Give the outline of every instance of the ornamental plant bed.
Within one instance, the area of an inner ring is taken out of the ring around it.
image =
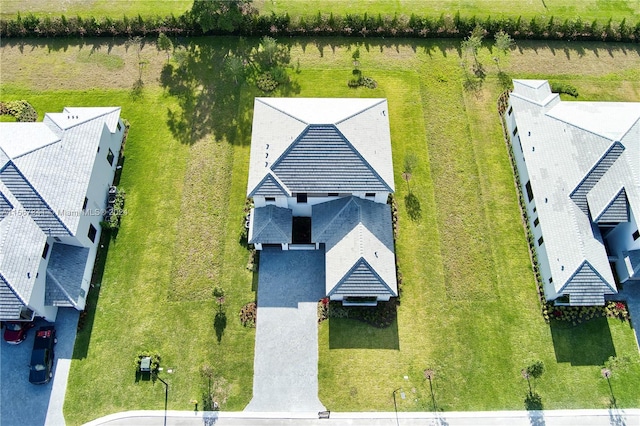
[[[387,302],[378,302],[377,306],[343,306],[341,302],[335,301],[331,301],[327,298],[323,298],[318,303],[318,322],[321,322],[328,318],[348,318],[357,320],[368,324],[378,328],[384,328],[389,326],[393,323],[397,316],[397,299],[392,299]]]
[[[554,306],[553,303],[548,303],[544,306],[543,311],[544,318],[548,321],[551,319],[559,321],[568,322],[576,325],[595,318],[604,317],[617,318],[624,322],[630,322],[630,316],[626,302],[622,301],[609,301],[603,306]]]

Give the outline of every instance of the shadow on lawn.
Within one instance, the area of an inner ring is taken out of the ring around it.
[[[578,366],[593,365],[602,365],[612,356],[616,356],[616,353],[608,323],[607,318],[601,317],[595,318],[575,326],[563,322],[552,320],[550,324],[555,353],[557,362],[568,362],[572,365]]]
[[[85,310],[80,313],[78,324],[78,331],[74,346],[73,355],[73,359],[81,359],[86,358],[91,337],[96,308],[100,294],[101,286],[109,247],[112,240],[111,232],[104,230],[101,235],[91,280],[91,284],[86,302]]]
[[[254,90],[257,96],[269,96],[252,87],[248,88],[244,81],[254,70],[261,68],[255,54],[260,44],[260,40],[229,37],[220,42],[220,38],[205,38],[193,39],[179,48],[176,55],[177,63],[168,63],[163,67],[160,78],[161,85],[178,100],[180,108],[176,110],[168,109],[168,126],[175,138],[186,144],[192,144],[211,133],[219,142],[223,140],[236,145],[246,145],[250,143],[250,133],[253,107],[253,103],[242,98],[242,91]],[[280,85],[272,94],[278,96],[290,96],[300,92],[300,87],[295,81]],[[243,65],[239,69],[244,71],[233,71],[228,64],[234,59],[240,60]]]
[[[353,319],[341,318],[329,318],[329,349],[384,349],[399,350],[399,340],[397,320],[394,320],[390,326],[382,328],[378,328]]]

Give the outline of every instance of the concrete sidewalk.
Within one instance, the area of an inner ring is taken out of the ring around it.
[[[113,414],[87,423],[86,426],[121,426],[134,424],[138,426],[164,425],[173,426],[217,425],[226,426],[296,425],[309,426],[349,425],[354,426],[422,426],[426,425],[443,426],[573,426],[636,426],[640,424],[640,409],[618,410],[567,410],[459,412],[429,413],[421,412],[401,413],[387,412],[365,413],[330,413],[330,419],[318,419],[318,413],[202,412],[176,411],[165,411],[131,411]]]

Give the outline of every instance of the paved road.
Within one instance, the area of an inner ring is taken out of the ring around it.
[[[28,381],[30,356],[33,345],[35,331],[38,327],[49,324],[42,320],[38,320],[34,329],[29,330],[27,339],[19,345],[9,345],[3,339],[0,346],[0,425],[7,426],[50,425],[52,426],[65,425],[62,411],[70,362],[72,357],[79,312],[73,309],[60,309],[55,323],[58,341],[55,350],[54,379],[45,385],[33,385]]]
[[[257,302],[258,304],[254,367],[253,398],[245,410],[257,412],[316,412],[325,410],[318,398],[318,347],[317,324],[317,301],[324,296],[324,251],[284,251],[273,249],[266,249],[261,252]]]
[[[397,413],[390,412],[372,413],[331,413],[329,419],[318,419],[316,413],[258,413],[236,412],[192,412],[168,411],[166,417],[164,411],[143,411],[119,413],[89,422],[86,426],[157,426],[165,424],[169,426],[194,426],[198,425],[213,426],[264,426],[287,425],[314,426],[335,426],[339,425],[362,426],[520,426],[634,426],[640,425],[640,409],[612,410],[560,410],[536,412],[518,411],[425,413]]]

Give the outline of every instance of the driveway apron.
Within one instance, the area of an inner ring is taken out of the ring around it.
[[[318,398],[318,356],[317,301],[324,296],[325,275],[324,250],[308,251],[283,251],[271,248],[265,248],[260,255],[258,290],[258,300],[254,370],[253,398],[244,411],[273,412],[315,412],[325,410]]]

